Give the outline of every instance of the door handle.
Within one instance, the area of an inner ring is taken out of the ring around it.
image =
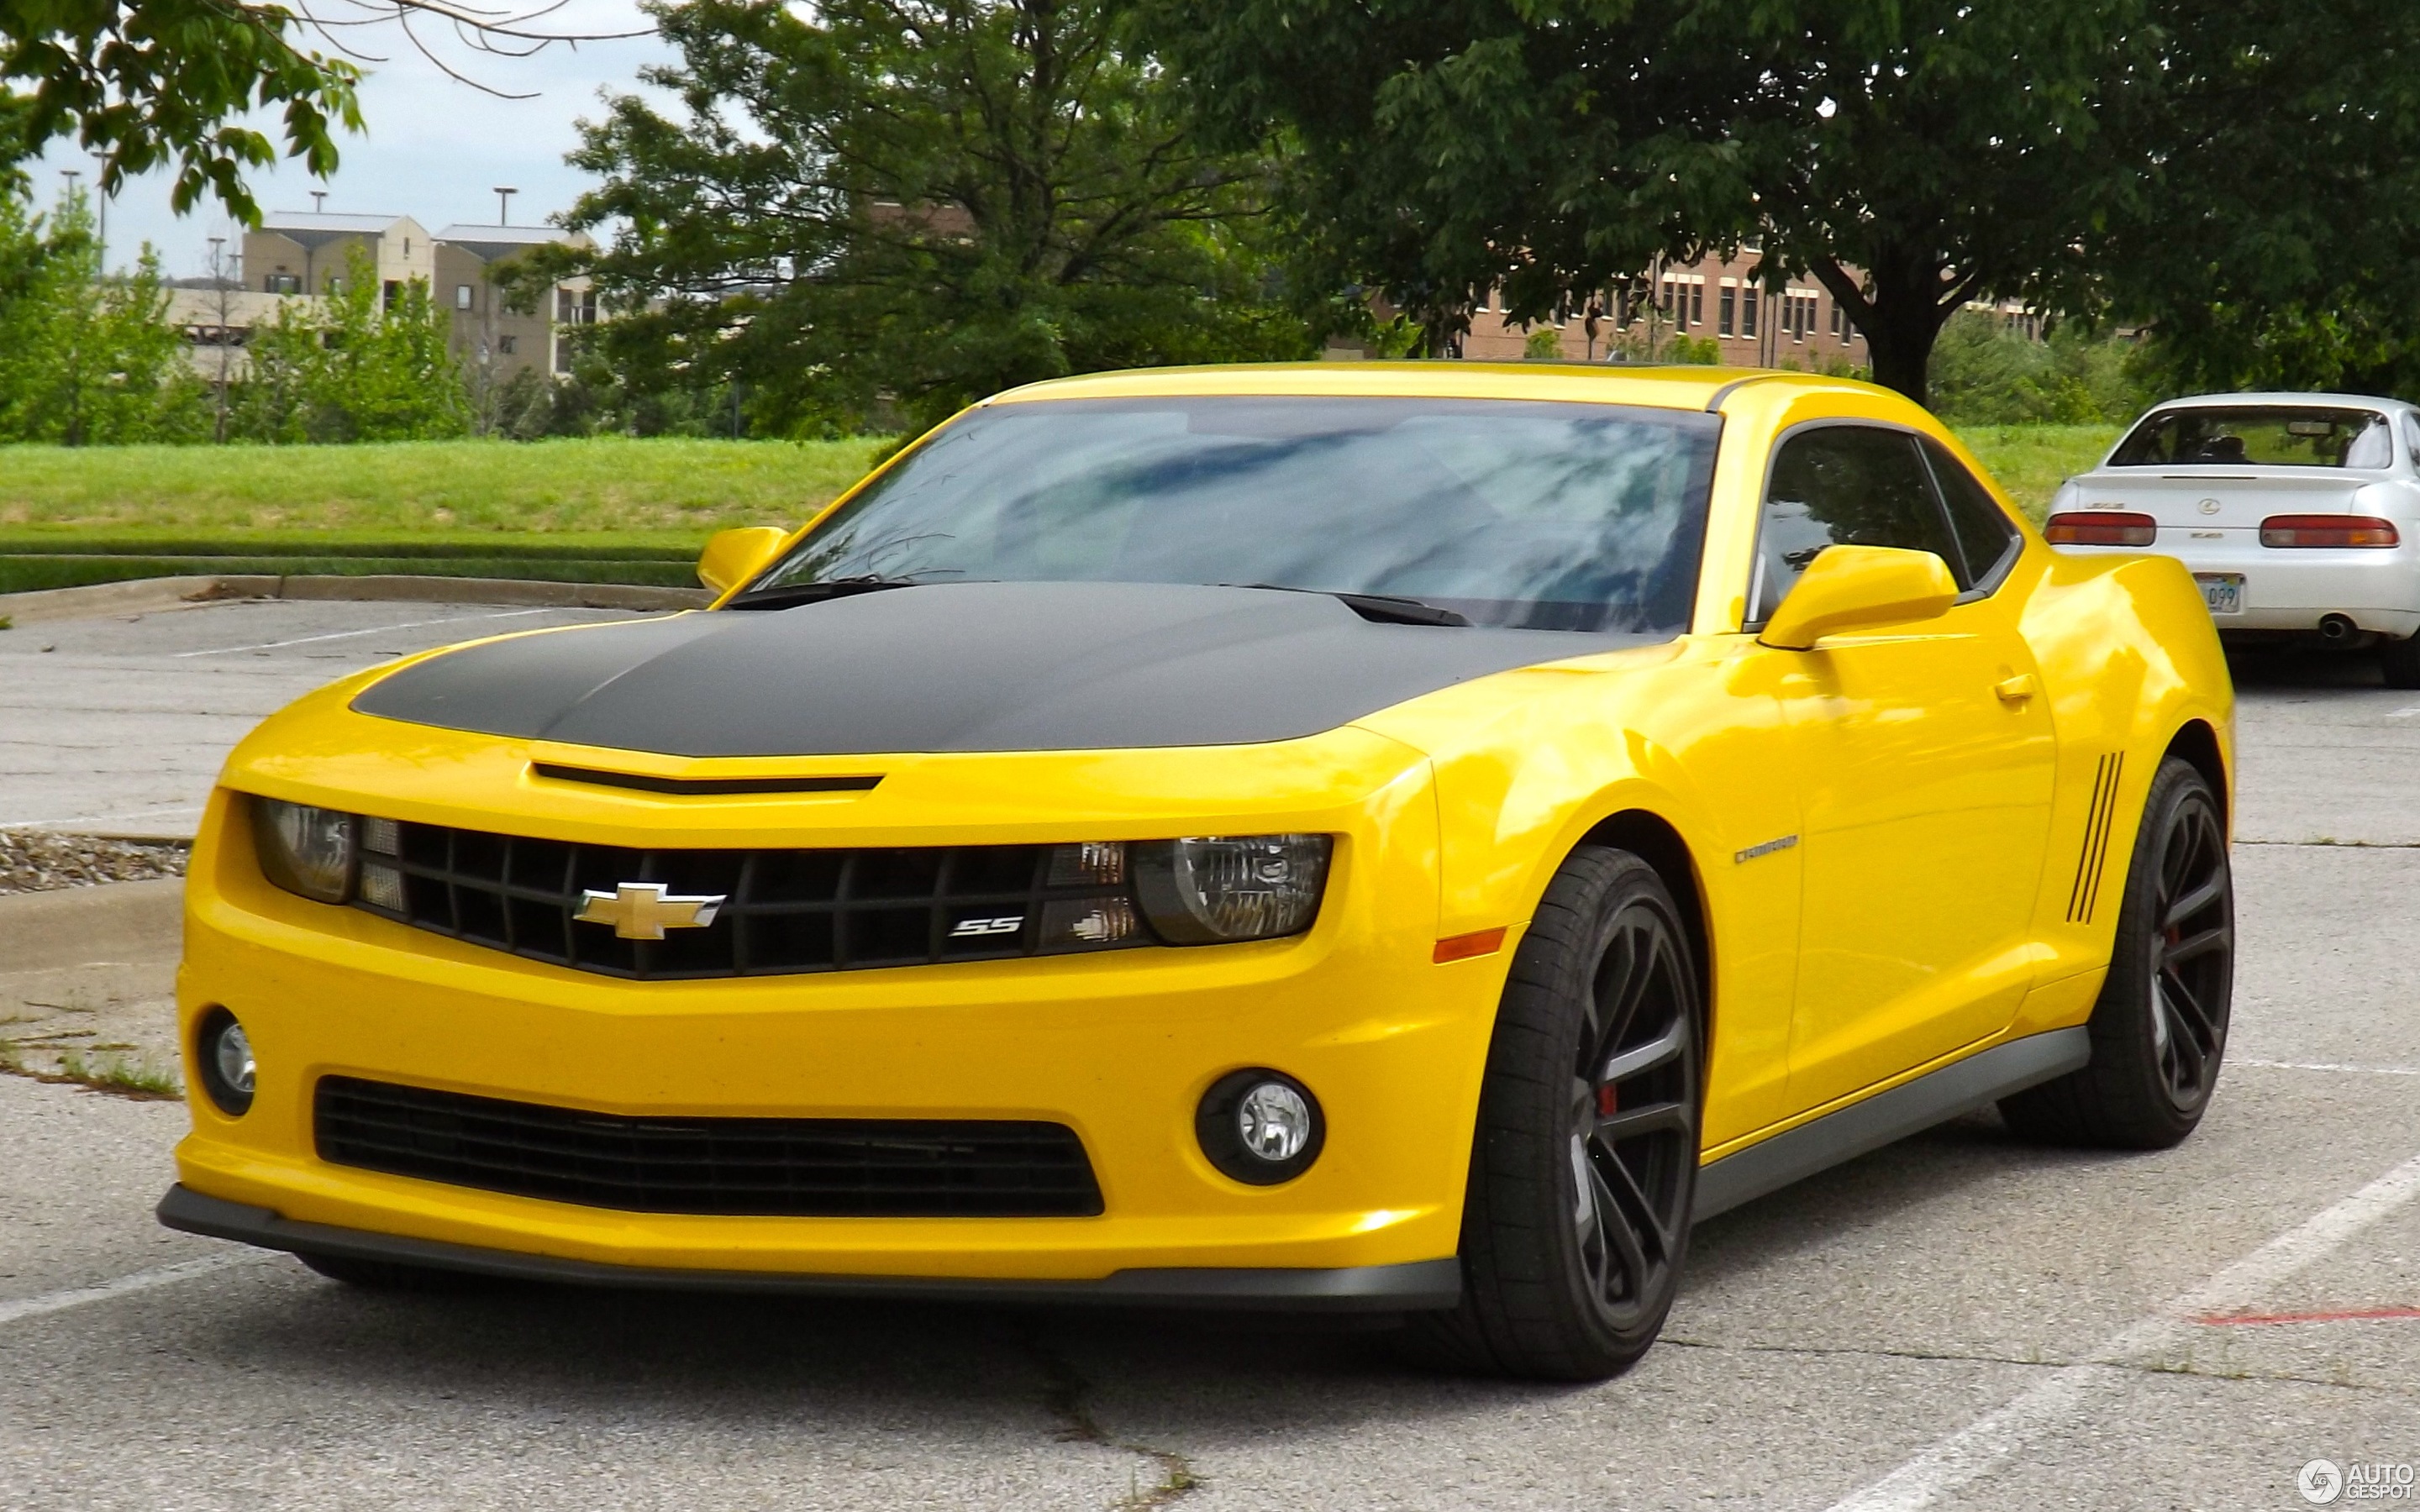
[[[2001,680],[1994,685],[1993,690],[1998,699],[2007,703],[2018,703],[2031,698],[2037,690],[2036,679],[2031,673],[2021,673]]]

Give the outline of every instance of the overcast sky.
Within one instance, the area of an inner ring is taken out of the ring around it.
[[[500,90],[537,93],[528,100],[501,100],[448,78],[391,27],[346,29],[347,44],[389,60],[363,65],[368,75],[360,93],[367,131],[342,139],[340,168],[324,183],[290,162],[252,177],[256,197],[265,210],[312,208],[311,190],[326,190],[329,211],[409,214],[433,231],[456,221],[495,223],[499,205],[492,185],[514,185],[513,224],[537,224],[567,208],[591,180],[562,159],[577,143],[576,119],[601,116],[598,89],[630,90],[640,67],[670,55],[655,38],[553,46],[528,59],[492,58],[447,41],[441,54],[463,72]],[[129,264],[145,239],[158,247],[171,277],[206,272],[210,235],[228,235],[228,217],[209,197],[183,218],[172,214],[165,174],[129,181],[108,208],[109,261],[114,268]],[[629,30],[646,23],[630,0],[573,0],[537,24],[559,32],[599,33]],[[54,144],[35,179],[38,198],[46,206],[63,184],[57,169],[94,167],[72,140]],[[274,116],[259,127],[275,140]],[[436,47],[440,32],[423,28]]]

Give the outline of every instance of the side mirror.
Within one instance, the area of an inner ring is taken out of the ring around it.
[[[751,527],[721,531],[710,538],[702,554],[695,571],[702,583],[719,596],[753,577],[770,563],[791,533],[774,527]]]
[[[1807,650],[1828,634],[1934,619],[1950,609],[1960,592],[1944,560],[1933,552],[1841,544],[1824,549],[1810,563],[1759,635],[1760,643],[1780,649]]]

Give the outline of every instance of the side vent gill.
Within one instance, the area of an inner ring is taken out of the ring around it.
[[[2124,760],[2122,752],[2102,755],[2097,764],[2093,795],[2066,918],[2069,923],[2088,923],[2093,917],[2114,824],[2115,809]]]

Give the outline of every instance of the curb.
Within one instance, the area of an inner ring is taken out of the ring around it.
[[[184,879],[170,877],[0,895],[0,974],[64,968],[97,963],[135,964],[177,961],[180,947]]]
[[[0,594],[0,615],[20,625],[53,620],[149,611],[233,599],[278,599],[334,601],[393,601],[658,610],[703,608],[713,599],[709,591],[620,584],[425,576],[231,576],[168,577]]]

